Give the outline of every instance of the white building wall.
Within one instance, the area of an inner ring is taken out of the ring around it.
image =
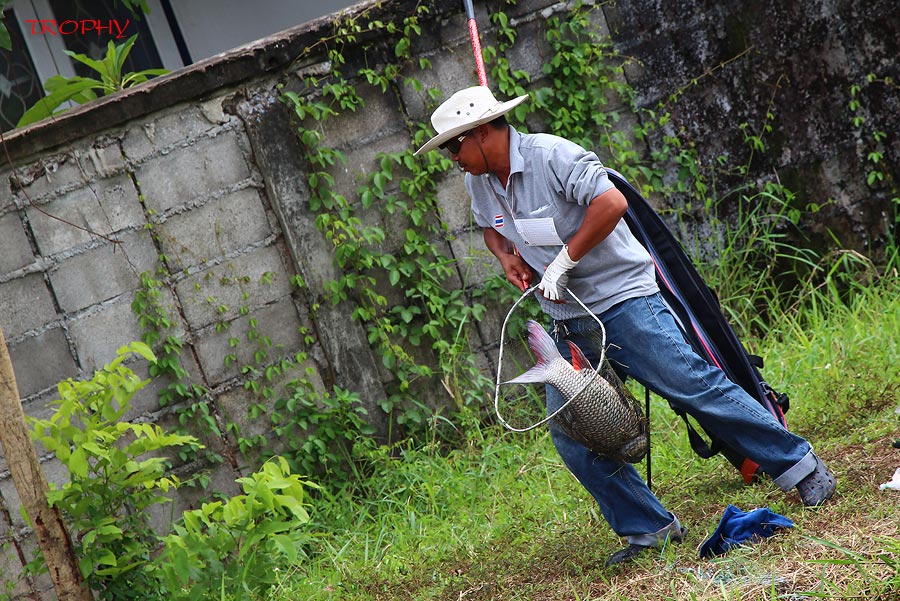
[[[353,0],[256,0],[249,2],[245,0],[175,0],[171,4],[192,59],[197,61],[231,49],[330,13],[338,11],[355,3]]]

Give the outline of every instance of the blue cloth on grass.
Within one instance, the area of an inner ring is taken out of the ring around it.
[[[775,531],[781,528],[793,528],[793,522],[789,519],[773,512],[767,508],[759,508],[746,513],[730,503],[726,509],[715,531],[703,544],[700,549],[700,558],[707,558],[723,554],[733,547],[738,546],[748,541],[752,542],[773,535]]]

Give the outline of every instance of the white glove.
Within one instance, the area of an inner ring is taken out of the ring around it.
[[[577,265],[579,261],[574,261],[568,256],[567,245],[564,245],[558,255],[553,261],[545,270],[543,277],[538,287],[546,298],[554,301],[563,299],[563,290],[566,286],[568,281],[568,276],[567,272]]]

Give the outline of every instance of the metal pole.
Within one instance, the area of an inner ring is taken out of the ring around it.
[[[651,458],[652,454],[651,438],[650,437],[650,404],[651,394],[649,388],[645,387],[645,415],[647,422],[647,436],[648,446],[646,459],[647,483],[648,489],[652,490]]]
[[[488,86],[487,81],[485,68],[483,60],[476,20],[472,0],[464,0],[464,4],[468,20],[468,24],[473,52],[480,86]]]

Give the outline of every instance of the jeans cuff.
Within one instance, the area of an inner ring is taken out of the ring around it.
[[[778,477],[772,480],[782,491],[787,492],[797,485],[804,478],[814,471],[819,461],[816,455],[811,450],[798,462]]]
[[[684,530],[675,515],[670,512],[669,514],[672,518],[672,522],[657,532],[637,535],[629,535],[624,538],[631,544],[646,546],[662,547],[669,539],[680,541],[683,536]]]

